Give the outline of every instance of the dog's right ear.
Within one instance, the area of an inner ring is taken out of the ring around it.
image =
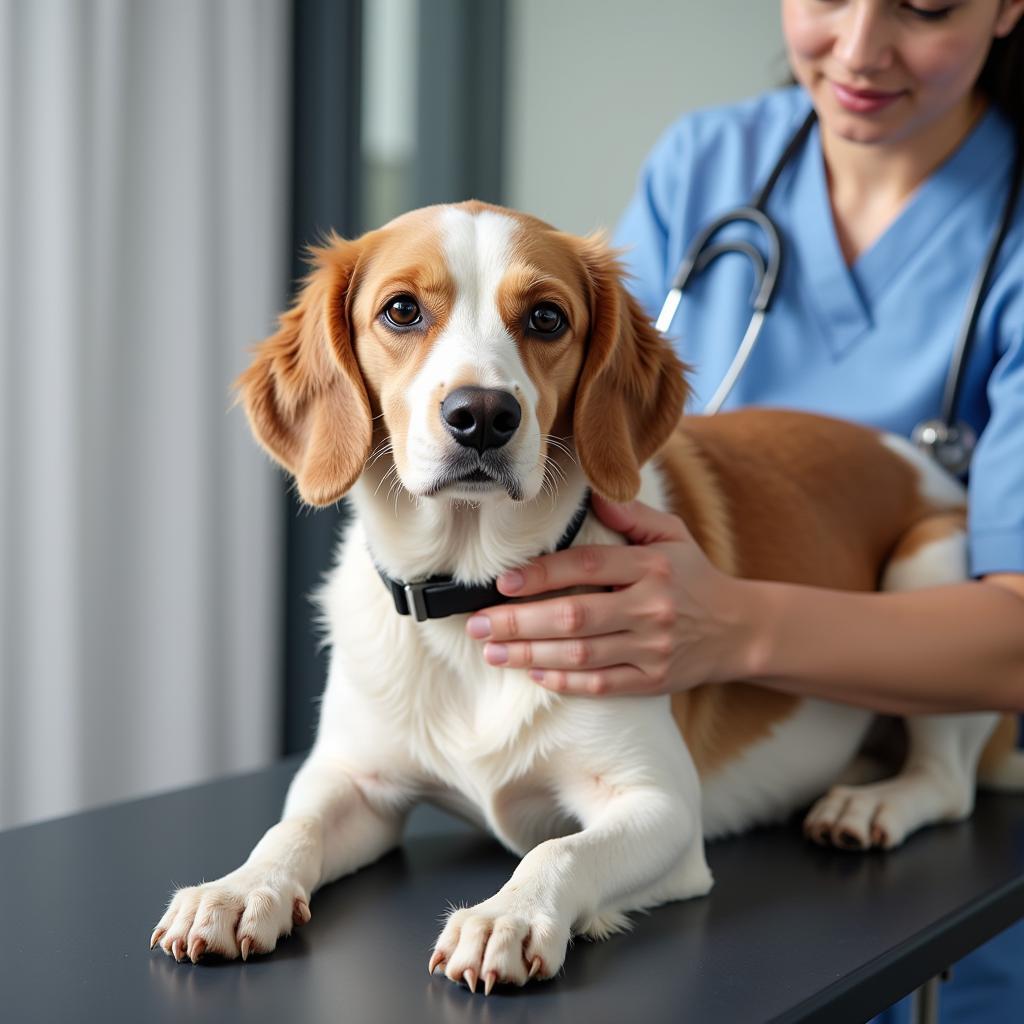
[[[369,400],[351,340],[347,300],[361,245],[332,236],[326,246],[313,249],[314,266],[292,308],[280,317],[278,332],[257,347],[252,365],[235,381],[239,400],[244,406],[253,432],[263,447],[294,476],[302,499],[313,506],[329,505],[345,495],[358,476],[370,452],[372,421]]]

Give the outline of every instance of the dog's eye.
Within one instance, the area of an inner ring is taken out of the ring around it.
[[[544,302],[537,305],[530,314],[529,323],[529,329],[534,333],[547,336],[552,336],[560,333],[567,324],[565,316],[559,307],[549,302]]]
[[[405,295],[400,295],[389,302],[384,311],[384,315],[387,321],[395,327],[404,328],[412,326],[419,322],[422,318],[419,306],[411,296]]]

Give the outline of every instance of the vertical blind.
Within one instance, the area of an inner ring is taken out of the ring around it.
[[[289,6],[280,0],[0,0],[0,827],[262,764],[276,755],[279,724],[280,483],[249,435],[240,409],[230,410],[230,383],[247,361],[246,349],[269,332],[285,298],[288,275],[288,102]]]

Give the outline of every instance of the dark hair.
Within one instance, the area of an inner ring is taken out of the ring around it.
[[[1024,17],[1022,17],[1007,36],[995,39],[978,80],[978,84],[989,100],[999,107],[1012,121],[1019,143],[1024,144]]]

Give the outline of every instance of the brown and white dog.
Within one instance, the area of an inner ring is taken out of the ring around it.
[[[814,838],[857,847],[894,846],[922,825],[968,815],[982,748],[993,780],[1011,784],[1024,778],[997,714],[930,716],[908,720],[908,753],[901,773],[879,784],[831,788],[854,760],[873,716],[862,710],[736,684],[707,686],[674,696],[593,700],[561,697],[533,683],[523,671],[490,667],[465,629],[465,614],[419,622],[398,614],[373,562],[401,581],[446,574],[477,584],[556,546],[590,486],[615,501],[635,498],[680,515],[714,564],[730,574],[853,590],[904,589],[964,579],[963,491],[905,442],[870,430],[810,415],[765,410],[680,419],[686,391],[683,366],[624,289],[615,256],[600,239],[570,237],[533,218],[477,202],[414,211],[355,241],[334,240],[319,250],[301,295],[238,383],[258,441],[294,475],[300,495],[312,505],[327,505],[350,493],[357,515],[321,596],[333,656],[315,746],[291,785],[282,815],[239,869],[216,881],[176,891],[151,940],[176,958],[266,952],[308,916],[313,890],[374,860],[399,843],[408,808],[425,798],[479,822],[522,859],[508,883],[490,900],[450,913],[429,965],[472,987],[554,976],[573,933],[600,938],[627,926],[627,913],[710,890],[703,840],[781,819],[825,793],[806,820]],[[624,543],[588,514],[577,543]]]

